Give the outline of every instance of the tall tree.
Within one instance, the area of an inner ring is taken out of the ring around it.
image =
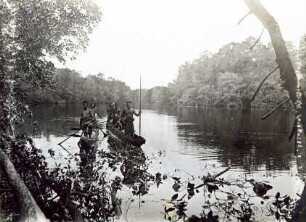
[[[239,43],[230,43],[220,48],[218,52],[213,54],[206,54],[195,60],[180,67],[177,79],[169,89],[174,95],[173,100],[178,103],[184,105],[193,105],[195,104],[207,106],[229,106],[250,108],[250,101],[258,83],[268,73],[275,68],[275,57],[272,46],[258,43],[251,49],[256,41],[255,38],[250,37]],[[269,78],[265,83],[259,96],[260,98],[251,105],[257,107],[265,107],[273,105],[277,103],[277,99],[282,99],[279,97],[288,97],[287,93],[281,86],[281,80],[277,76],[278,72],[276,72],[273,77]]]
[[[264,7],[258,0],[244,0],[246,4],[249,8],[251,13],[253,13],[260,21],[268,31],[269,33],[276,57],[276,62],[280,70],[281,78],[283,81],[283,85],[288,92],[291,100],[295,105],[297,101],[297,91],[298,89],[297,78],[294,67],[290,58],[289,53],[277,22]],[[302,121],[304,132],[306,132],[306,110],[305,112],[306,104],[306,98],[304,93],[302,93]]]
[[[1,165],[10,166],[10,159],[5,157],[10,151],[10,145],[15,139],[14,127],[22,120],[22,114],[28,107],[24,105],[25,91],[36,87],[41,88],[51,84],[54,71],[54,65],[51,59],[56,59],[61,62],[65,62],[66,59],[73,58],[80,50],[84,50],[88,43],[89,35],[100,20],[101,16],[101,12],[93,0],[1,0],[0,3],[0,129],[0,143],[1,153]],[[36,209],[30,209],[26,207],[24,214],[30,216],[36,213],[36,218],[39,213]],[[9,173],[14,171],[10,171],[5,174],[18,184],[17,176]],[[18,190],[16,193],[28,194],[27,190]],[[33,198],[27,196],[26,202],[33,202]],[[20,189],[27,189],[23,186],[13,186],[13,188]],[[27,206],[36,206],[34,203]],[[1,169],[13,169],[5,167]]]
[[[244,0],[250,11],[252,13],[256,16],[267,30],[268,30],[275,53],[276,57],[276,62],[280,70],[281,77],[283,81],[283,86],[288,92],[291,100],[295,106],[298,116],[301,115],[301,121],[304,133],[306,136],[306,100],[305,91],[301,90],[301,101],[302,103],[300,107],[298,99],[298,78],[295,70],[289,55],[285,42],[283,38],[278,24],[276,20],[270,14],[260,2],[259,0]],[[296,207],[294,211],[293,220],[296,221],[304,221],[306,213],[306,182],[304,188],[301,198],[298,202]],[[304,70],[303,63],[299,65],[298,69]],[[305,40],[304,37],[301,42],[301,46]],[[301,54],[301,58],[303,58],[304,51]],[[303,50],[303,47],[299,48]],[[301,152],[305,153],[305,150]]]
[[[49,59],[53,58],[65,63],[66,59],[73,58],[81,50],[85,49],[88,43],[88,35],[93,29],[100,19],[101,13],[93,0],[81,1],[83,0],[67,0],[63,1],[59,0],[9,0],[0,2],[0,56],[1,63],[0,67],[1,101],[1,106],[7,113],[5,102],[9,97],[9,92],[13,92],[15,100],[22,99],[22,90],[27,90],[33,87],[43,88],[52,82],[52,78],[54,71],[54,63]],[[8,115],[0,115],[2,125],[6,129],[11,124],[6,117]]]

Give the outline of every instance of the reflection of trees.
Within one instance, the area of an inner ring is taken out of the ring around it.
[[[26,120],[26,123],[21,131],[27,132],[29,134],[38,136],[42,135],[48,138],[52,135],[66,135],[71,133],[70,127],[77,127],[79,124],[79,118],[82,111],[81,102],[80,100],[80,104],[53,105],[47,104],[49,105],[44,105],[34,106],[32,109],[33,113],[33,117]],[[106,106],[102,105],[99,105],[97,111],[102,116],[106,116]]]
[[[216,151],[217,158],[226,166],[230,165],[235,166],[242,166],[247,170],[255,170],[264,165],[268,170],[277,169],[289,169],[290,163],[293,159],[293,146],[287,142],[287,137],[290,132],[290,126],[293,116],[288,115],[288,113],[276,113],[272,118],[265,120],[262,125],[257,122],[261,121],[261,117],[264,112],[259,110],[253,111],[232,110],[218,109],[188,109],[184,108],[178,110],[177,113],[179,136],[187,138],[189,142],[197,144],[201,146],[208,146]],[[193,124],[182,124],[184,122]]]

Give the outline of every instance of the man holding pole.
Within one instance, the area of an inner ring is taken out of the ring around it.
[[[88,101],[84,100],[83,103],[83,113],[81,114],[80,123],[80,128],[81,128],[83,132],[85,137],[91,138],[92,131],[93,127],[93,123],[95,119],[95,117],[92,111],[88,106]]]
[[[133,136],[135,131],[134,129],[134,125],[133,123],[134,119],[134,115],[136,115],[138,117],[141,113],[141,111],[137,112],[131,108],[131,101],[127,101],[126,104],[126,109],[122,111],[121,117],[123,121],[123,126],[125,134],[132,136]]]

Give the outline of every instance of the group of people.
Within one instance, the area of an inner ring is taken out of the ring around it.
[[[107,123],[111,124],[115,127],[120,130],[122,130],[128,135],[133,136],[135,131],[133,122],[134,120],[134,115],[138,117],[141,113],[141,110],[137,113],[131,106],[132,102],[127,100],[126,104],[126,108],[121,112],[121,111],[117,103],[114,102],[110,104],[107,110],[108,117],[107,118]],[[84,100],[82,104],[83,104],[83,111],[81,115],[80,122],[80,128],[82,129],[84,137],[86,137],[91,138],[92,136],[93,128],[96,127],[96,104],[95,100],[94,103],[90,106],[88,101]]]
[[[135,132],[134,127],[134,122],[133,124],[134,119],[134,115],[138,117],[141,113],[141,111],[137,112],[133,109],[132,108],[132,102],[127,100],[126,104],[126,108],[121,112],[121,111],[117,103],[111,103],[107,110],[108,116],[107,122],[111,124],[118,129],[124,131],[124,133],[130,136],[133,136]]]

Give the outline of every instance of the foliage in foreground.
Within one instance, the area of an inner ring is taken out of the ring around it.
[[[39,150],[32,146],[31,140],[16,137],[15,128],[22,123],[24,115],[29,109],[25,104],[26,92],[30,91],[36,88],[43,88],[53,84],[53,76],[55,68],[54,64],[50,59],[56,59],[61,62],[65,62],[67,59],[74,58],[78,52],[85,49],[89,40],[88,36],[100,20],[101,13],[99,8],[93,0],[82,1],[76,0],[59,1],[57,0],[43,0],[39,1],[25,0],[11,0],[9,1],[0,1],[0,130],[0,147],[1,151],[5,152],[4,157],[8,155],[34,196],[37,203],[47,201],[49,204],[40,207],[47,209],[57,208],[56,212],[64,215],[63,209],[60,204],[54,206],[52,197],[55,191],[60,197],[60,201],[65,202],[65,194],[54,185],[53,177],[47,170],[47,166],[44,160],[45,157],[39,154]],[[63,184],[63,190],[67,190],[67,181],[61,180],[57,182]],[[1,158],[1,166],[4,165],[5,158]],[[21,196],[13,196],[15,201]],[[5,186],[11,193],[10,186]],[[7,206],[18,206],[17,204]],[[48,183],[48,187],[43,186]],[[12,175],[3,175],[9,177]],[[3,183],[7,183],[4,179]]]
[[[72,221],[80,217],[84,217],[91,221],[101,220],[101,218],[107,218],[113,213],[109,197],[111,190],[111,181],[105,181],[104,162],[97,161],[94,165],[91,161],[85,168],[81,167],[81,159],[78,154],[66,157],[67,163],[63,164],[56,164],[56,168],[49,169],[45,157],[41,154],[41,150],[37,149],[33,144],[31,138],[19,138],[12,142],[12,149],[10,152],[10,158],[21,177],[32,194],[38,205],[48,218],[53,221],[64,220],[68,220]],[[4,197],[2,206],[6,206],[13,207],[13,209],[7,209],[7,218],[11,218],[13,221],[18,218],[19,208],[14,208],[14,204],[9,196],[13,194],[12,190],[8,190],[8,193],[3,193]],[[4,189],[8,189],[9,184],[2,184]],[[54,152],[49,150],[50,157],[54,157]],[[15,217],[13,213],[17,214]]]
[[[181,181],[180,178],[172,177],[174,183],[172,187],[175,193],[170,200],[165,203],[165,219],[172,221],[185,220],[192,222],[202,222],[233,221],[239,221],[244,222],[253,221],[265,218],[265,219],[274,217],[277,220],[290,220],[292,216],[292,212],[295,206],[296,201],[286,195],[282,197],[279,192],[274,196],[268,195],[268,191],[274,187],[261,182],[257,182],[253,179],[241,178],[234,180],[226,180],[223,178],[218,179],[219,175],[216,176],[208,174],[201,178],[202,184],[196,185],[195,183],[188,181]],[[188,217],[186,213],[190,199],[197,195],[202,195],[204,199],[204,203],[202,205],[202,212],[197,215],[193,215]]]
[[[66,155],[64,163],[57,163],[56,154],[52,149],[48,150],[50,157],[55,164],[53,168],[48,168],[48,162],[40,149],[36,148],[31,138],[22,136],[11,142],[11,149],[6,151],[10,154],[10,158],[21,178],[25,183],[40,208],[44,213],[46,217],[52,221],[59,221],[63,220],[70,221],[108,221],[115,217],[119,217],[122,215],[121,206],[121,199],[117,198],[116,192],[121,189],[122,185],[130,186],[132,195],[141,196],[147,194],[149,186],[146,183],[153,179],[146,170],[147,168],[146,158],[141,149],[131,149],[131,147],[124,147],[109,139],[109,152],[98,150],[96,154],[91,153],[87,156],[82,156],[82,154]],[[7,221],[15,221],[19,219],[21,213],[18,198],[15,191],[11,189],[11,184],[1,179],[0,188],[3,191],[0,205],[3,206],[0,217]],[[112,173],[119,169],[123,177],[112,177]],[[2,170],[0,172],[3,179],[6,175]]]
[[[174,193],[171,198],[164,203],[165,220],[174,221],[181,220],[194,221],[216,221],[229,220],[246,222],[261,218],[263,213],[265,217],[280,219],[290,219],[292,211],[295,205],[295,200],[286,195],[282,196],[278,193],[274,196],[269,195],[269,191],[273,188],[270,185],[245,178],[229,179],[220,178],[221,174],[226,173],[227,169],[215,175],[208,174],[196,181],[194,176],[190,175],[192,179],[185,180],[184,178],[168,175],[163,175],[157,171],[154,175],[148,172],[148,159],[140,148],[125,147],[109,139],[109,149],[104,151],[98,150],[95,158],[89,159],[86,166],[82,165],[81,156],[77,154],[65,157],[66,163],[56,163],[55,152],[49,149],[49,154],[57,166],[49,169],[46,159],[34,145],[31,139],[26,137],[20,137],[12,143],[12,149],[10,158],[38,204],[48,218],[52,221],[64,220],[73,221],[79,218],[83,218],[87,221],[108,221],[115,217],[122,217],[121,199],[117,197],[117,191],[126,185],[133,196],[144,204],[140,197],[150,193],[150,187],[156,184],[157,188],[162,183],[172,182],[172,189]],[[17,220],[20,207],[15,203],[18,198],[14,196],[9,184],[2,180],[1,187],[4,191],[1,200],[1,206],[5,206],[3,212],[7,221]],[[188,215],[187,209],[190,200],[198,195],[205,197],[202,203],[203,211],[196,215]],[[119,171],[119,176],[113,177],[112,175]]]

